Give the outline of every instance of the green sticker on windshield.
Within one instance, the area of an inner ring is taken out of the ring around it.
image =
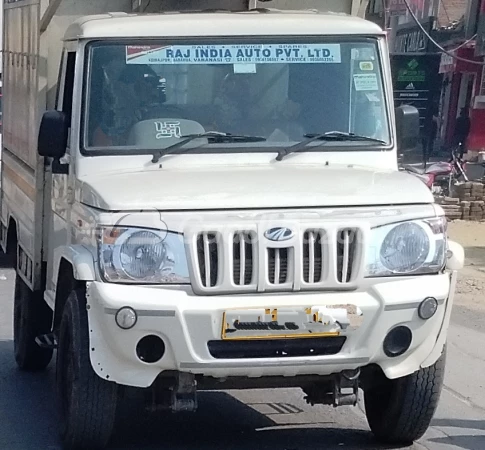
[[[369,61],[361,61],[359,65],[361,71],[373,71],[374,67],[373,62]]]

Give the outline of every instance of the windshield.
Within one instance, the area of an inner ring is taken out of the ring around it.
[[[153,149],[162,150],[174,145],[185,136],[215,131],[240,135],[263,137],[261,141],[227,140],[222,142],[204,138],[194,140],[186,145],[204,153],[214,148],[241,151],[273,151],[303,141],[306,135],[333,132],[353,133],[389,143],[389,127],[377,41],[363,38],[350,41],[321,40],[300,42],[266,40],[210,43],[194,45],[172,45],[166,42],[92,44],[89,48],[89,66],[85,103],[83,147],[86,151],[101,150],[106,154],[126,151],[143,153]],[[367,148],[383,146],[375,141],[341,139],[324,143],[317,141],[308,147],[334,146]]]

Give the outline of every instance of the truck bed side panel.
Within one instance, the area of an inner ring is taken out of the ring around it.
[[[40,20],[41,6],[39,1],[4,2],[4,11],[3,108],[2,220],[3,232],[10,223],[15,223],[18,242],[18,264],[19,272],[30,287],[36,289],[40,287],[42,240],[42,218],[43,214],[42,191],[44,178],[42,161],[37,157],[37,138],[40,114],[46,103],[40,97],[38,80],[41,64],[39,53],[39,40],[38,25]]]
[[[39,46],[37,26],[39,21],[40,4],[31,2],[19,2],[22,6],[18,6],[14,3],[5,4],[5,30],[4,85],[3,146],[34,170],[37,164],[36,145],[38,124],[37,115],[37,92],[38,86],[37,79],[39,64]]]

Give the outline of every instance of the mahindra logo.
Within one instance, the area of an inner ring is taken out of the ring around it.
[[[264,235],[267,239],[271,241],[280,242],[289,240],[294,236],[294,232],[290,229],[285,227],[277,227],[279,228],[274,228],[267,230],[264,234]]]

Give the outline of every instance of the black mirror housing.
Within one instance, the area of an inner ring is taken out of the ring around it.
[[[410,105],[402,105],[396,108],[396,123],[397,139],[398,151],[400,152],[413,149],[418,145],[420,134],[420,118],[418,109]]]
[[[67,148],[69,127],[68,118],[64,112],[58,111],[46,111],[43,116],[40,127],[38,139],[38,152],[40,156],[47,157],[51,157],[58,160],[64,156]]]

